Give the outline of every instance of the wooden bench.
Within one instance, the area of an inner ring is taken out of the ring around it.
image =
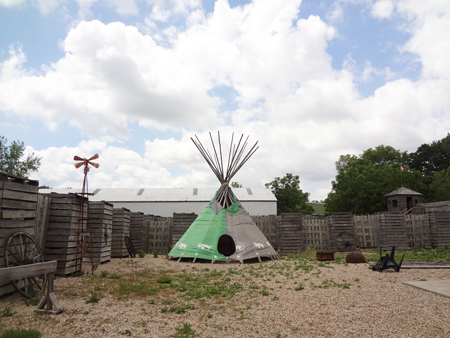
[[[54,274],[56,271],[57,265],[57,261],[51,261],[49,262],[44,262],[0,269],[0,285],[3,283],[7,283],[13,280],[35,276],[43,274],[47,274],[47,291],[46,295],[41,302],[35,312],[39,312],[49,314],[61,314],[63,311],[54,293]]]

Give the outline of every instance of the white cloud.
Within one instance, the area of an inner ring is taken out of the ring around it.
[[[374,17],[382,19],[386,19],[390,17],[392,14],[394,9],[394,5],[392,1],[390,0],[378,0],[373,6],[371,12]]]
[[[448,6],[432,2],[396,1],[390,11],[387,2],[377,2],[371,9],[375,17],[396,19],[400,16],[411,37],[402,50],[418,55],[423,67],[422,75],[416,80],[399,78],[389,67],[377,68],[371,60],[359,69],[349,53],[342,70],[332,69],[332,59],[327,50],[337,31],[317,16],[298,20],[299,0],[281,2],[265,0],[254,1],[244,6],[233,8],[224,0],[215,3],[215,12],[205,17],[197,1],[181,2],[180,13],[186,8],[187,28],[170,26],[164,34],[155,24],[152,29],[165,39],[170,36],[170,47],[161,47],[152,37],[121,23],[82,22],[70,31],[63,43],[65,56],[39,73],[25,68],[26,56],[19,47],[11,50],[10,56],[0,66],[0,105],[2,109],[32,119],[40,119],[55,129],[61,121],[68,121],[89,135],[96,135],[93,141],[81,142],[77,148],[50,148],[38,152],[45,159],[38,175],[43,184],[61,187],[80,185],[82,179],[74,179],[73,155],[88,156],[99,151],[101,168],[91,171],[91,183],[99,187],[158,187],[217,186],[217,180],[190,140],[196,132],[204,144],[209,142],[208,131],[222,131],[224,148],[230,144],[226,140],[233,131],[251,136],[250,143],[259,139],[260,148],[234,179],[246,187],[259,186],[289,172],[300,175],[303,188],[311,193],[311,199],[323,199],[335,174],[334,162],[343,154],[359,154],[365,149],[382,144],[413,152],[420,144],[442,138],[450,129],[450,89],[449,40],[445,33],[450,31]],[[130,122],[138,122],[139,126],[175,130],[183,134],[180,139],[154,139],[145,142],[145,155],[117,146],[117,138],[125,136]],[[362,98],[355,85],[376,76],[385,78],[387,82],[370,97]],[[213,88],[231,88],[235,99],[227,113],[220,113],[221,98],[207,95]],[[150,1],[151,5],[167,10],[163,1]],[[100,138],[114,131],[115,139]],[[372,2],[360,1],[365,6],[371,6]]]

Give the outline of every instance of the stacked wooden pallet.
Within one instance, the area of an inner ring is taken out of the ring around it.
[[[142,239],[142,244],[143,250],[147,253],[151,252],[155,252],[159,254],[167,254],[170,250],[170,235],[172,227],[172,218],[166,217],[157,216],[149,215],[144,215],[144,219]]]
[[[437,211],[429,214],[431,233],[431,242],[433,247],[444,247],[450,250],[450,212],[446,211]]]
[[[144,213],[140,212],[131,212],[130,225],[130,239],[133,246],[136,254],[140,253],[139,252],[142,248],[142,235],[143,231]]]
[[[35,233],[36,212],[38,195],[38,181],[29,180],[16,177],[2,173],[0,173],[0,263],[0,269],[5,267],[4,257],[4,253],[6,242],[9,236],[16,232],[21,231],[25,232],[34,237]],[[0,296],[15,290],[10,283],[0,285]]]
[[[329,218],[330,240],[330,250],[337,252],[356,251],[356,242],[354,229],[353,222],[353,218],[352,213],[332,213]]]
[[[129,256],[125,241],[125,237],[129,237],[130,233],[130,219],[131,213],[129,209],[123,208],[114,208],[113,211],[112,239],[111,246],[111,257],[116,258],[121,258]]]
[[[79,248],[77,256],[77,245],[79,237],[79,230],[82,231],[86,229],[86,222],[82,220],[80,211],[82,206],[84,209],[84,216],[87,212],[87,208],[86,198],[79,195],[71,194],[50,194],[51,200],[45,247],[44,253],[47,260],[57,260],[57,270],[55,274],[61,276],[66,276],[80,270],[81,249]]]
[[[89,202],[90,216],[88,225],[89,224],[92,237],[92,241],[90,253],[92,254],[93,264],[100,264],[109,262],[111,257],[112,224],[113,220],[113,204],[103,201],[97,202]]]
[[[376,214],[379,226],[378,227],[379,231],[378,242],[381,247],[385,250],[390,250],[391,246],[395,246],[397,250],[404,250],[408,248],[408,241],[407,234],[405,217],[403,213],[395,212],[382,212]]]
[[[278,251],[281,253],[299,253],[305,251],[305,233],[303,227],[302,218],[302,214],[298,213],[284,213],[280,215],[278,225]]]
[[[171,240],[171,244],[173,247],[184,234],[193,222],[194,222],[198,215],[194,213],[174,213],[173,216],[173,220],[172,231],[171,236],[172,236]]]

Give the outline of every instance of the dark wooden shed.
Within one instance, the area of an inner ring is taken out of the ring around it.
[[[387,198],[388,212],[401,212],[413,208],[416,204],[420,203],[420,197],[422,194],[407,188],[403,187],[395,190],[390,193],[385,195]]]

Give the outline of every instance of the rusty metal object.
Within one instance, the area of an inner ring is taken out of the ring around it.
[[[316,257],[318,261],[334,261],[334,252],[329,252],[319,251],[317,252],[316,253]]]
[[[351,252],[346,255],[346,263],[355,264],[362,263],[366,263],[364,255],[360,252]]]

